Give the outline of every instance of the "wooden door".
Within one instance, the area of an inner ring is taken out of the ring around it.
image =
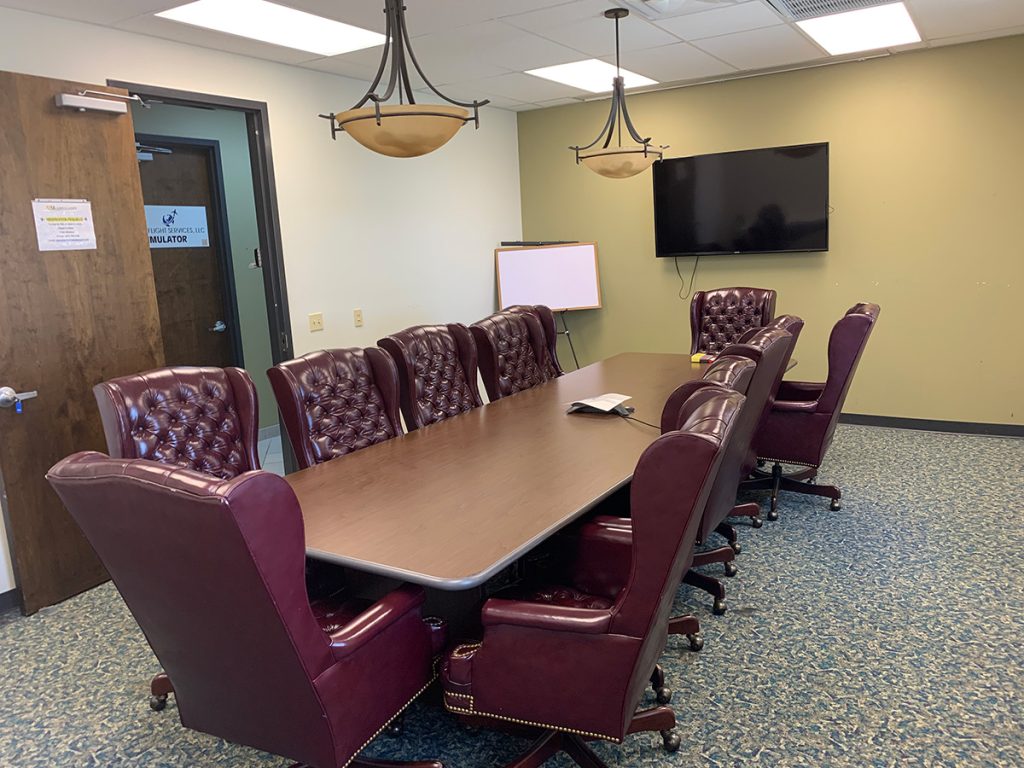
[[[24,611],[29,614],[102,582],[108,577],[83,536],[43,477],[47,469],[67,454],[86,449],[107,450],[91,387],[104,379],[161,366],[164,360],[130,114],[79,112],[55,107],[55,95],[88,89],[124,93],[118,89],[0,72],[0,225],[0,384],[21,391],[38,390],[37,398],[24,401],[22,412],[0,408],[0,464],[7,529]],[[40,251],[31,201],[36,199],[82,199],[90,201],[96,237],[95,250]]]
[[[223,367],[241,364],[232,290],[232,280],[223,207],[218,156],[213,142],[180,143],[148,135],[144,141],[171,150],[171,154],[153,153],[152,159],[139,162],[143,199],[146,206],[159,206],[170,216],[187,209],[203,209],[208,236],[188,247],[162,247],[168,244],[151,241],[152,263],[167,365],[203,365]]]

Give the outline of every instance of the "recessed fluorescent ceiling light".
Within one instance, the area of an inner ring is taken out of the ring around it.
[[[530,70],[525,73],[564,84],[594,93],[610,92],[612,88],[612,81],[616,74],[616,66],[597,59],[590,59],[582,61]],[[656,80],[622,69],[621,74],[624,78],[625,88],[630,88],[657,84]]]
[[[831,55],[838,55],[919,42],[921,38],[903,2],[889,4],[815,18],[797,22],[799,26]]]
[[[262,0],[198,0],[155,14],[170,20],[325,56],[331,56],[381,45],[386,41],[384,35],[326,18]]]

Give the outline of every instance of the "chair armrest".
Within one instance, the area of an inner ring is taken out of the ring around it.
[[[354,652],[378,636],[389,627],[414,611],[418,614],[419,610],[425,599],[425,594],[422,588],[411,585],[404,585],[386,595],[343,627],[330,635],[330,645],[335,658],[340,659]]]
[[[776,402],[781,401],[817,401],[820,397],[824,389],[824,383],[795,381],[789,381],[783,380],[780,385],[776,397]]]
[[[803,413],[815,413],[817,409],[818,404],[817,400],[805,401],[776,400],[771,407],[774,412]]]
[[[585,592],[606,597],[614,600],[628,581],[632,565],[632,519],[607,516],[598,516],[578,528],[574,551],[569,570],[569,579],[576,587]]]
[[[481,612],[482,623],[485,628],[502,625],[509,625],[543,630],[589,634],[601,634],[607,631],[611,618],[611,611],[607,609],[580,608],[522,601],[491,598],[484,605]]]

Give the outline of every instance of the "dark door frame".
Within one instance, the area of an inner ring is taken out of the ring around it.
[[[260,242],[260,260],[262,264],[271,344],[272,359],[275,364],[294,358],[283,256],[283,250],[277,203],[276,186],[271,147],[268,105],[264,102],[254,101],[108,79],[106,85],[125,89],[131,94],[160,103],[201,108],[242,111],[246,118]],[[279,421],[283,456],[286,472],[295,471],[298,467],[283,421]]]
[[[145,100],[182,106],[242,111],[246,117],[260,241],[260,260],[263,266],[264,282],[271,339],[272,358],[275,364],[293,358],[293,354],[283,255],[269,127],[269,116],[267,103],[108,79],[107,86],[123,88]],[[290,447],[282,432],[286,463],[289,459]]]
[[[212,204],[220,232],[218,257],[222,273],[223,299],[228,316],[229,329],[234,365],[245,368],[234,275],[234,267],[230,237],[220,144],[219,140],[187,137],[181,137],[135,132],[135,138],[144,144],[169,147],[180,146],[198,147],[208,150],[210,159],[210,176],[209,180]]]

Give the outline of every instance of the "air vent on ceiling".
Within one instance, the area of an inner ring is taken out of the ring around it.
[[[859,10],[891,3],[895,0],[765,0],[783,15],[797,21],[802,21],[807,19],[851,11]]]

